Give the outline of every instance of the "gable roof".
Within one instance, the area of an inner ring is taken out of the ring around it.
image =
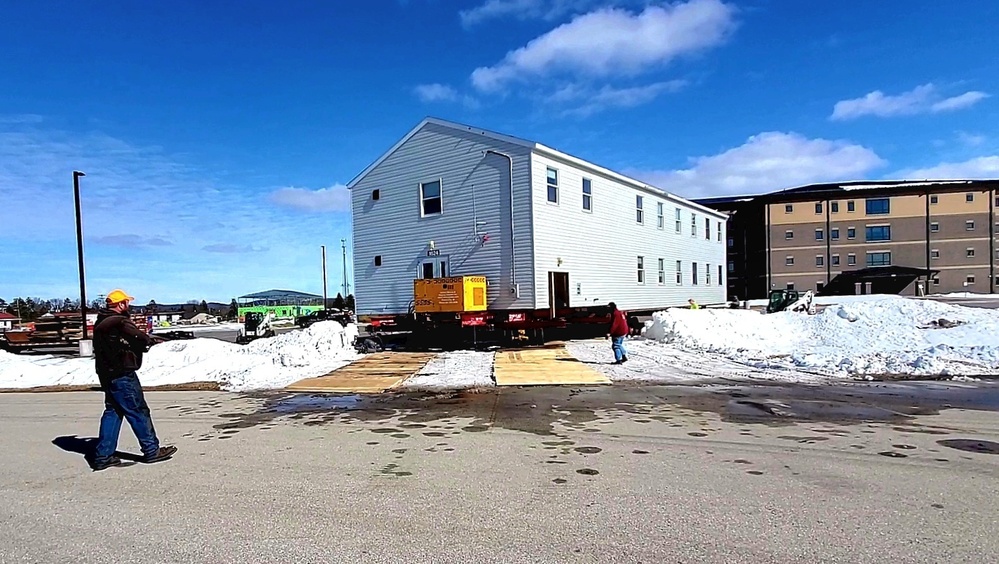
[[[674,201],[696,208],[705,213],[724,219],[724,215],[713,209],[693,201],[671,193],[652,185],[624,175],[536,142],[504,134],[432,117],[427,117],[375,161],[347,183],[346,188],[351,189],[428,124],[432,124],[460,131],[476,133],[491,139],[524,147],[534,152],[564,161],[579,168],[587,169],[631,186]]]
[[[19,319],[16,316],[9,314],[5,312],[0,312],[0,320],[15,320]]]
[[[285,290],[273,289],[265,291],[241,296],[237,299],[246,300],[271,300],[276,301],[287,300],[291,301],[298,300],[312,300],[317,299],[321,300],[323,296],[290,290]]]

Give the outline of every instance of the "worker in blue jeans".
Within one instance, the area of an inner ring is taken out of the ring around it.
[[[100,311],[94,329],[94,348],[96,369],[105,397],[105,410],[101,419],[99,435],[93,458],[92,466],[95,471],[122,464],[122,460],[115,454],[123,418],[129,423],[140,445],[143,455],[143,462],[152,463],[170,459],[177,450],[174,446],[161,447],[159,443],[136,371],[141,367],[143,352],[161,340],[150,336],[138,330],[128,315],[129,303],[133,298],[121,290],[113,290],[106,299],[107,308]]]
[[[615,303],[611,302],[609,306],[611,313],[611,323],[608,335],[612,342],[612,347],[615,357],[615,364],[622,364],[628,360],[627,351],[624,345],[624,338],[629,334],[630,330],[624,312],[618,309]]]

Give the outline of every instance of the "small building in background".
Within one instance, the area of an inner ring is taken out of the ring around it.
[[[16,316],[9,314],[5,312],[0,312],[0,333],[6,332],[6,331],[14,328],[18,324],[19,320]]]
[[[239,320],[242,320],[247,312],[255,312],[263,314],[272,313],[279,318],[293,318],[324,309],[323,296],[290,290],[279,290],[273,289],[266,291],[245,295],[237,298]]]

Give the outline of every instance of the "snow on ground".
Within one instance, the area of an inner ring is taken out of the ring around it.
[[[941,294],[932,294],[927,297],[940,298],[960,298],[983,299],[999,299],[999,294],[978,293],[970,292],[951,292],[953,293]]]
[[[913,300],[897,297],[868,298],[864,300],[830,307],[813,316],[790,312],[783,312],[767,315],[748,310],[699,310],[673,309],[656,313],[646,325],[645,336],[666,349],[707,353],[762,371],[802,370],[833,376],[900,375],[969,375],[994,374],[999,368],[999,311],[971,308],[926,300]],[[941,319],[962,324],[951,328],[939,328],[932,323]]]
[[[402,389],[409,391],[424,390],[436,390],[490,387],[495,385],[493,378],[494,353],[478,351],[454,351],[441,353],[433,359],[418,372],[403,383]]]
[[[153,334],[174,331],[190,331],[195,333],[204,332],[216,332],[220,331],[233,332],[240,330],[244,325],[237,322],[227,322],[223,323],[206,325],[199,325],[195,324],[189,325],[178,324],[165,327],[157,326],[153,328]]]
[[[868,294],[866,295],[823,296],[813,296],[813,303],[816,305],[833,305],[858,303],[888,299],[904,299],[900,296],[892,294]],[[766,298],[758,299],[748,300],[750,307],[765,307],[769,300]]]
[[[172,341],[156,345],[144,356],[142,368],[138,372],[140,380],[147,387],[195,382],[219,382],[223,389],[235,391],[257,389],[280,388],[300,379],[323,375],[360,357],[351,346],[358,330],[353,324],[345,328],[335,321],[315,323],[307,329],[258,340],[242,346],[214,339],[202,338]],[[46,356],[22,356],[0,351],[0,388],[23,388],[60,385],[94,385],[98,383],[93,359]]]

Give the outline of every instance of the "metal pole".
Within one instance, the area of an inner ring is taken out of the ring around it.
[[[328,304],[327,299],[327,280],[326,257],[326,249],[325,245],[322,245],[322,261],[323,283],[323,308],[326,309]]]
[[[347,276],[346,249],[345,242],[345,238],[341,238],[342,249],[343,271],[343,278],[344,292],[343,296],[345,301],[349,293],[348,289]]]
[[[79,178],[86,174],[79,171],[73,171],[75,206],[77,236],[78,256],[78,261],[81,302],[82,336],[82,340],[87,340],[87,308],[85,282],[82,227],[81,202]]]

